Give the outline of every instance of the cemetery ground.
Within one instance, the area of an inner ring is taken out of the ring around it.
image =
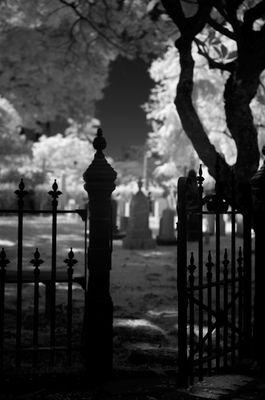
[[[113,245],[111,279],[111,294],[114,305],[114,369],[123,376],[149,374],[164,377],[175,377],[177,365],[177,246],[158,246],[154,249],[146,250],[131,250],[123,249],[121,240],[116,240]],[[84,225],[79,217],[70,218],[58,217],[57,254],[57,270],[66,269],[64,261],[71,246],[79,263],[74,268],[77,273],[84,272]],[[49,217],[40,216],[25,218],[23,266],[32,269],[30,261],[37,246],[44,262],[39,268],[49,268],[51,260],[51,222]],[[4,247],[10,262],[6,268],[16,269],[17,219],[3,216],[0,220],[0,247]],[[6,284],[5,322],[5,346],[10,350],[15,347],[16,301],[16,285]],[[56,284],[56,344],[66,344],[67,292],[67,284]],[[32,344],[33,308],[33,284],[23,284],[23,321],[22,342],[25,346]],[[80,345],[84,304],[84,291],[79,285],[74,284],[73,297],[73,345]],[[41,284],[40,291],[39,341],[42,346],[49,345],[49,321],[45,314],[45,289]],[[52,372],[59,374],[67,371],[65,354],[58,352],[56,358],[57,364]],[[45,373],[49,364],[49,351],[40,353],[38,369]],[[77,349],[73,359],[73,365],[69,370],[82,371],[82,362]],[[28,353],[25,357],[24,372],[29,368],[33,356]],[[14,357],[8,355],[6,371],[14,365]],[[228,247],[229,235],[222,239],[221,247]],[[210,241],[205,247],[205,261],[210,247],[214,244]],[[190,251],[196,251],[196,243],[190,242]],[[237,245],[242,244],[242,239],[237,239]]]

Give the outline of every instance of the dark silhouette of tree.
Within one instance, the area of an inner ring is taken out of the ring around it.
[[[264,24],[265,10],[265,1],[216,1],[198,0],[193,2],[174,0],[161,0],[166,11],[179,30],[180,35],[175,44],[179,52],[181,71],[175,102],[176,107],[184,129],[201,159],[208,167],[211,174],[215,177],[215,169],[217,158],[219,162],[221,178],[227,182],[230,174],[230,168],[222,157],[210,142],[192,102],[194,61],[192,55],[192,44],[196,45],[200,54],[204,55],[208,61],[210,68],[215,68],[228,73],[224,94],[225,109],[227,126],[237,147],[237,160],[233,168],[238,182],[243,183],[248,181],[256,170],[259,163],[259,153],[257,135],[257,129],[254,124],[250,103],[256,95],[260,85],[260,77],[265,67],[265,28]],[[203,41],[197,36],[205,32],[205,40]],[[235,42],[232,51],[226,43]],[[189,7],[189,16],[185,9],[184,4]]]

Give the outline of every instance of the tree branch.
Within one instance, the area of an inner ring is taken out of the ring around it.
[[[193,79],[194,61],[191,52],[191,44],[186,43],[178,47],[179,53],[181,70],[177,89],[177,93],[175,103],[183,128],[188,137],[191,141],[200,158],[208,168],[211,175],[215,177],[216,169],[216,163],[218,158],[222,172],[225,172],[228,176],[230,172],[230,168],[211,143],[192,102],[193,84]]]
[[[209,17],[207,20],[208,24],[217,31],[223,35],[233,40],[236,40],[236,35],[231,31],[220,24],[212,18],[209,15]]]
[[[210,69],[218,69],[222,71],[225,71],[232,72],[235,66],[235,62],[233,61],[228,63],[224,63],[218,62],[211,58],[207,52],[203,50],[203,44],[199,39],[195,38],[194,41],[197,46],[198,50],[198,53],[204,57],[207,61]]]
[[[123,48],[119,43],[115,42],[108,36],[104,33],[103,34],[102,29],[98,28],[96,24],[87,17],[82,14],[83,13],[78,10],[77,4],[72,1],[68,2],[67,0],[58,0],[62,3],[67,6],[71,8],[78,17],[82,20],[88,23],[94,31],[98,33],[98,35],[102,37],[107,43],[121,51],[125,54],[128,52],[127,49]]]

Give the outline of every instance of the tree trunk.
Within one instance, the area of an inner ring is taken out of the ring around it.
[[[236,176],[236,180],[242,182],[248,182],[257,170],[259,163],[259,158],[258,137],[256,128],[253,122],[252,112],[250,107],[250,103],[257,91],[259,83],[259,74],[252,74],[252,76],[240,77],[236,69],[227,80],[224,95],[225,107],[227,126],[236,144],[237,152],[237,159],[234,168]]]
[[[177,94],[175,100],[175,104],[184,130],[191,142],[199,157],[208,168],[210,174],[214,177],[216,177],[216,165],[218,160],[220,171],[220,181],[226,181],[231,174],[231,168],[225,161],[221,155],[217,152],[215,148],[211,143],[197,113],[192,101],[193,83],[194,62],[191,51],[192,51],[192,43],[184,40],[180,40],[176,43],[179,53],[180,64],[181,70],[177,90]]]

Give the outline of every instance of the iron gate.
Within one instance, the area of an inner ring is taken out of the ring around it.
[[[192,178],[180,178],[178,184],[178,256],[177,260],[178,298],[178,328],[179,374],[180,384],[186,386],[193,383],[195,378],[202,380],[204,376],[230,369],[238,363],[246,352],[252,337],[252,311],[251,240],[251,221],[248,213],[240,213],[236,207],[233,199],[229,205],[221,195],[217,181],[214,194],[205,196],[203,192],[203,181],[202,170],[200,166],[199,175]],[[214,233],[211,237],[205,231],[205,222],[206,218],[212,218],[214,227]],[[237,237],[237,221],[238,217],[242,218],[243,223],[242,238]],[[229,232],[222,236],[223,222],[225,216]]]

